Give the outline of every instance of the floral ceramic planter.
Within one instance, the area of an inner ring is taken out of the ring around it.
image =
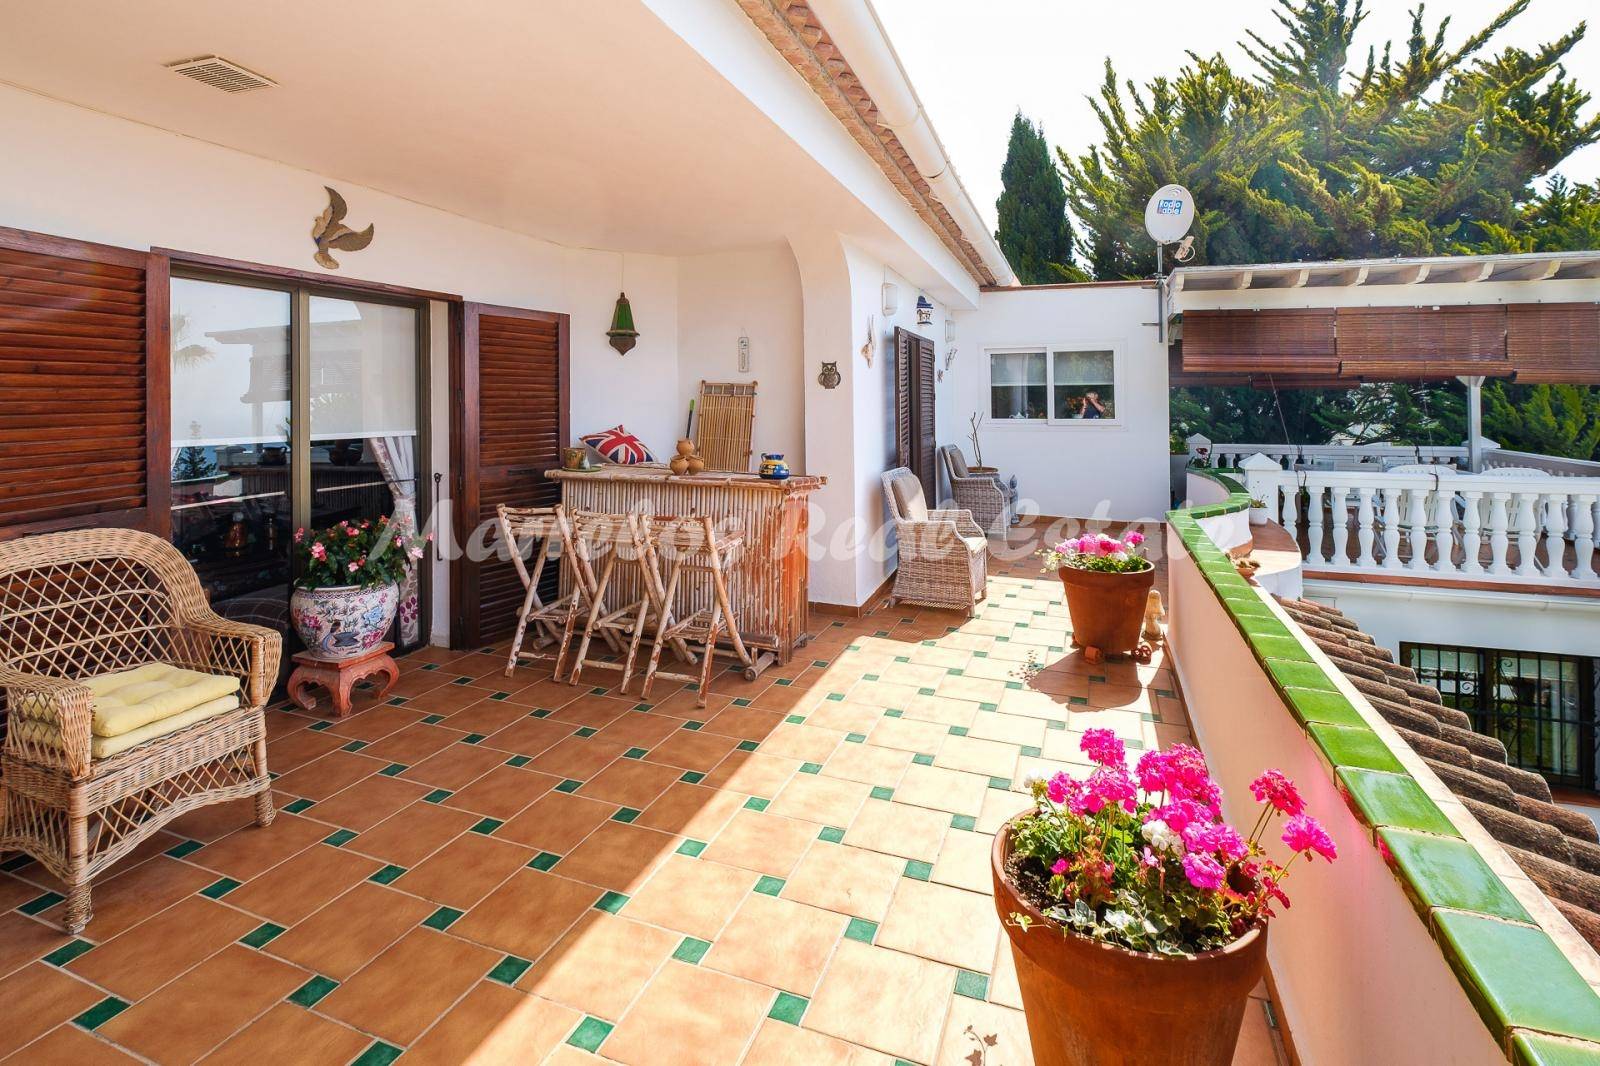
[[[353,658],[369,650],[383,640],[394,620],[399,602],[399,587],[393,583],[371,587],[345,586],[293,590],[290,603],[291,622],[310,653],[324,659],[341,660]]]

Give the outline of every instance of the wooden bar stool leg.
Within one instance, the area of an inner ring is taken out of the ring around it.
[[[596,622],[602,612],[604,597],[616,562],[616,553],[613,551],[608,555],[597,582],[581,641],[576,654],[576,658],[569,674],[568,683],[574,686],[578,683],[594,631]]]
[[[541,606],[537,590],[539,570],[536,569],[533,578],[529,581],[522,606],[519,612],[512,643],[503,676],[511,677],[519,661],[519,655],[526,631],[530,612]]]
[[[705,642],[696,706],[706,707],[709,693],[709,684],[713,666],[714,652],[721,620],[721,606],[713,604]]]
[[[647,626],[648,611],[650,603],[649,598],[640,599],[634,620],[630,626],[630,635],[623,667],[619,691],[625,693],[631,680],[634,665],[642,636]]]
[[[672,623],[671,611],[661,610],[656,635],[651,648],[641,692],[641,697],[647,698],[659,665],[660,654],[666,639],[666,635]],[[674,559],[664,593],[664,602],[669,605],[673,602],[680,579],[682,567],[681,560]]]

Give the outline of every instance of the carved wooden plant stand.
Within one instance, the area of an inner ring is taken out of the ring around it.
[[[291,657],[296,666],[287,684],[287,693],[296,706],[309,711],[316,707],[317,699],[307,691],[314,687],[324,687],[332,698],[335,717],[342,718],[351,714],[351,693],[357,683],[376,674],[385,676],[376,698],[381,701],[399,677],[399,668],[389,653],[395,646],[390,642],[381,642],[366,653],[355,658],[342,660],[321,659],[308,652],[296,653]]]

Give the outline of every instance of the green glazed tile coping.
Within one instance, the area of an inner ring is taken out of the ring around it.
[[[1456,828],[1410,775],[1379,772],[1349,767],[1336,769],[1336,777],[1361,818],[1373,827],[1393,827],[1455,837],[1460,835]]]
[[[1335,692],[1338,688],[1322,667],[1307,658],[1301,661],[1268,657],[1265,661],[1266,670],[1276,684],[1283,688],[1294,688]]]
[[[1509,1029],[1522,1028],[1600,1042],[1600,1000],[1543,930],[1470,914],[1442,911],[1434,915],[1441,947],[1483,1020],[1505,1046]]]
[[[1342,766],[1404,774],[1404,768],[1379,735],[1369,727],[1349,727],[1320,723],[1311,723],[1306,726],[1307,733],[1327,761],[1330,771]]]
[[[1491,915],[1511,920],[1532,923],[1532,918],[1473,846],[1460,838],[1442,837],[1385,827],[1377,832],[1387,859],[1402,872],[1401,883],[1420,911],[1441,908]]]
[[[1283,659],[1299,659],[1305,661],[1310,661],[1299,641],[1292,636],[1280,623],[1274,627],[1264,623],[1259,627],[1247,627],[1245,634],[1247,641],[1259,655]]]
[[[1314,723],[1348,726],[1354,728],[1366,728],[1368,723],[1351,702],[1339,692],[1304,688],[1287,688],[1280,691],[1291,712],[1302,725]]]
[[[1600,1066],[1600,1044],[1574,1041],[1532,1032],[1517,1032],[1512,1041],[1511,1061],[1518,1066]]]

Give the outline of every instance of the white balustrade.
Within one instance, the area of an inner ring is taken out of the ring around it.
[[[1255,454],[1265,455],[1284,469],[1342,470],[1381,469],[1400,463],[1418,463],[1466,466],[1467,450],[1464,446],[1415,446],[1388,444],[1354,445],[1297,445],[1254,443],[1206,443],[1210,460],[1219,468],[1234,469],[1241,467],[1241,461]]]
[[[1251,496],[1266,501],[1268,516],[1294,532],[1302,543],[1307,569],[1349,572],[1397,572],[1437,581],[1466,580],[1529,584],[1600,587],[1600,477],[1544,475],[1510,477],[1415,469],[1411,472],[1281,469],[1268,454],[1240,465]]]

